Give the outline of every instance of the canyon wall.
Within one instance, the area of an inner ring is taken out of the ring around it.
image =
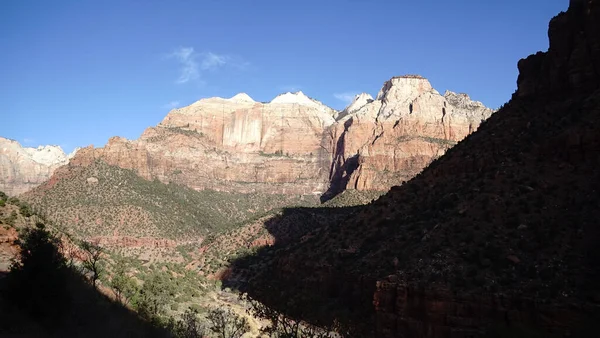
[[[342,117],[333,127],[335,143],[333,148],[334,158],[331,175],[333,193],[348,189],[384,191],[411,178],[422,170],[434,159],[444,154],[446,150],[477,129],[480,123],[494,112],[479,102],[473,101],[465,94],[458,94],[448,91],[444,95],[440,95],[427,80],[419,76],[410,76],[394,77],[385,83],[374,101],[359,96],[351,105],[352,111]],[[356,103],[361,99],[365,103],[358,107]]]
[[[417,76],[402,76],[386,81],[375,100],[369,94],[361,94],[341,113],[299,92],[282,94],[267,103],[256,102],[243,92],[229,99],[205,98],[185,107],[172,110],[157,126],[146,129],[137,141],[113,136],[103,148],[89,146],[79,150],[69,165],[87,165],[97,160],[134,171],[143,178],[183,184],[198,190],[206,189],[246,193],[250,192],[324,195],[325,199],[347,189],[384,191],[411,178],[458,141],[477,129],[482,120],[490,116],[492,111],[467,96],[450,92],[440,95],[425,78]],[[71,156],[66,156],[58,146],[34,149],[22,148],[17,142],[1,139],[0,167],[0,188],[11,194],[20,194],[47,180],[56,168],[67,163]]]
[[[144,178],[184,184],[196,189],[212,189],[222,191],[328,195],[335,194],[346,189],[369,190],[383,190],[409,179],[454,144],[476,129],[493,112],[478,102],[471,101],[467,95],[448,92],[443,96],[433,89],[426,79],[416,76],[405,76],[391,79],[385,83],[376,100],[365,94],[358,95],[344,111],[338,112],[300,92],[283,94],[268,103],[256,102],[246,94],[239,94],[229,99],[217,98],[203,99],[183,108],[172,110],[159,125],[147,129],[138,140],[128,140],[118,137],[111,138],[104,148],[84,147],[72,161],[71,165],[86,165],[99,158],[110,164],[133,170]]]

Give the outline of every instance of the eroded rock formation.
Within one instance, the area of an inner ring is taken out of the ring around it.
[[[335,141],[334,150],[334,161],[331,172],[333,193],[347,189],[368,190],[386,190],[411,178],[419,172],[434,159],[440,156],[449,148],[477,129],[480,123],[494,112],[479,102],[473,101],[465,94],[458,94],[448,91],[442,97],[431,85],[429,81],[419,76],[404,76],[393,78],[385,83],[374,101],[359,96],[351,105],[349,113],[337,122],[333,130]],[[363,102],[358,107],[357,102]]]
[[[331,160],[329,152],[331,142],[326,131],[334,123],[337,112],[299,92],[283,94],[268,103],[256,103],[245,94],[239,94],[230,99],[215,98],[203,99],[187,107],[171,111],[158,126],[147,129],[139,139],[132,141],[117,137],[111,138],[104,148],[86,147],[70,162],[74,165],[85,165],[96,159],[101,159],[112,165],[134,170],[145,179],[158,179],[164,182],[172,181],[185,184],[195,189],[212,189],[221,191],[287,193],[292,194],[319,194],[326,190],[328,185],[328,167]]]
[[[77,150],[68,155],[58,146],[42,146],[35,148],[24,147],[16,141],[0,137],[0,191],[3,191],[9,195],[17,195],[33,188],[50,178],[55,169],[67,163]]]
[[[86,147],[70,162],[74,165],[86,165],[99,158],[110,164],[135,171],[144,178],[178,182],[196,189],[209,189],[240,192],[258,192],[320,195],[328,190],[334,194],[346,189],[371,190],[383,190],[410,178],[455,143],[477,128],[480,122],[491,114],[491,110],[461,94],[447,93],[443,96],[433,89],[427,80],[420,77],[409,76],[395,78],[386,82],[375,100],[367,94],[358,95],[352,104],[340,113],[299,92],[282,94],[268,103],[259,103],[243,93],[229,99],[217,98],[203,99],[189,106],[171,111],[158,126],[147,129],[138,140],[128,140],[118,137],[111,138],[104,148]]]

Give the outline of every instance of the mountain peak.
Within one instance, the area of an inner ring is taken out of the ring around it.
[[[307,96],[301,91],[296,91],[298,92],[287,92],[279,95],[273,99],[270,103],[287,103],[304,104],[313,105],[314,101]]]
[[[254,103],[255,102],[248,94],[241,92],[243,93],[239,93],[229,99],[229,100],[239,102],[250,102]]]
[[[382,88],[377,95],[377,100],[390,100],[388,99],[401,100],[408,99],[412,100],[422,93],[433,90],[433,88],[427,79],[419,75],[406,75],[402,76],[396,76],[385,82]]]
[[[362,92],[364,93],[357,94],[354,98],[352,102],[344,109],[343,113],[344,115],[351,114],[357,111],[364,106],[369,103],[375,100],[373,98],[370,94]]]

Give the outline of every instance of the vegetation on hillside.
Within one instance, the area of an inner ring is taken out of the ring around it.
[[[6,277],[0,279],[0,315],[3,319],[0,329],[0,335],[19,337],[73,337],[77,336],[96,337],[161,337],[188,338],[192,337],[239,338],[251,329],[247,317],[233,310],[211,304],[209,308],[188,307],[178,318],[166,314],[165,303],[175,298],[173,289],[178,283],[171,283],[173,275],[163,271],[150,275],[139,288],[121,263],[114,266],[110,285],[122,292],[115,300],[104,294],[95,285],[95,277],[90,278],[85,272],[94,270],[84,260],[82,266],[65,257],[65,242],[46,228],[43,223],[37,223],[35,228],[23,228],[19,243],[21,253]],[[284,337],[279,330],[272,330],[278,337]],[[126,308],[128,304],[136,309],[136,313]],[[307,338],[318,336],[302,335]]]
[[[225,230],[254,218],[259,217],[274,208],[311,202],[296,196],[290,196],[263,194],[240,194],[211,191],[197,191],[178,184],[165,184],[157,180],[149,181],[138,176],[132,171],[108,165],[100,160],[87,167],[72,166],[65,169],[69,171],[55,183],[50,183],[23,196],[33,207],[43,210],[44,217],[58,224],[63,225],[70,231],[79,236],[125,236],[169,238],[173,239],[196,238]]]

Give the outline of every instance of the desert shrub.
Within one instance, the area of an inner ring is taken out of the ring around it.
[[[207,331],[198,319],[197,312],[188,308],[182,316],[181,320],[177,322],[173,331],[175,336],[181,338],[201,338],[205,337]]]
[[[23,202],[22,202],[19,209],[22,216],[23,215],[25,217],[29,217],[33,214],[29,205]]]

